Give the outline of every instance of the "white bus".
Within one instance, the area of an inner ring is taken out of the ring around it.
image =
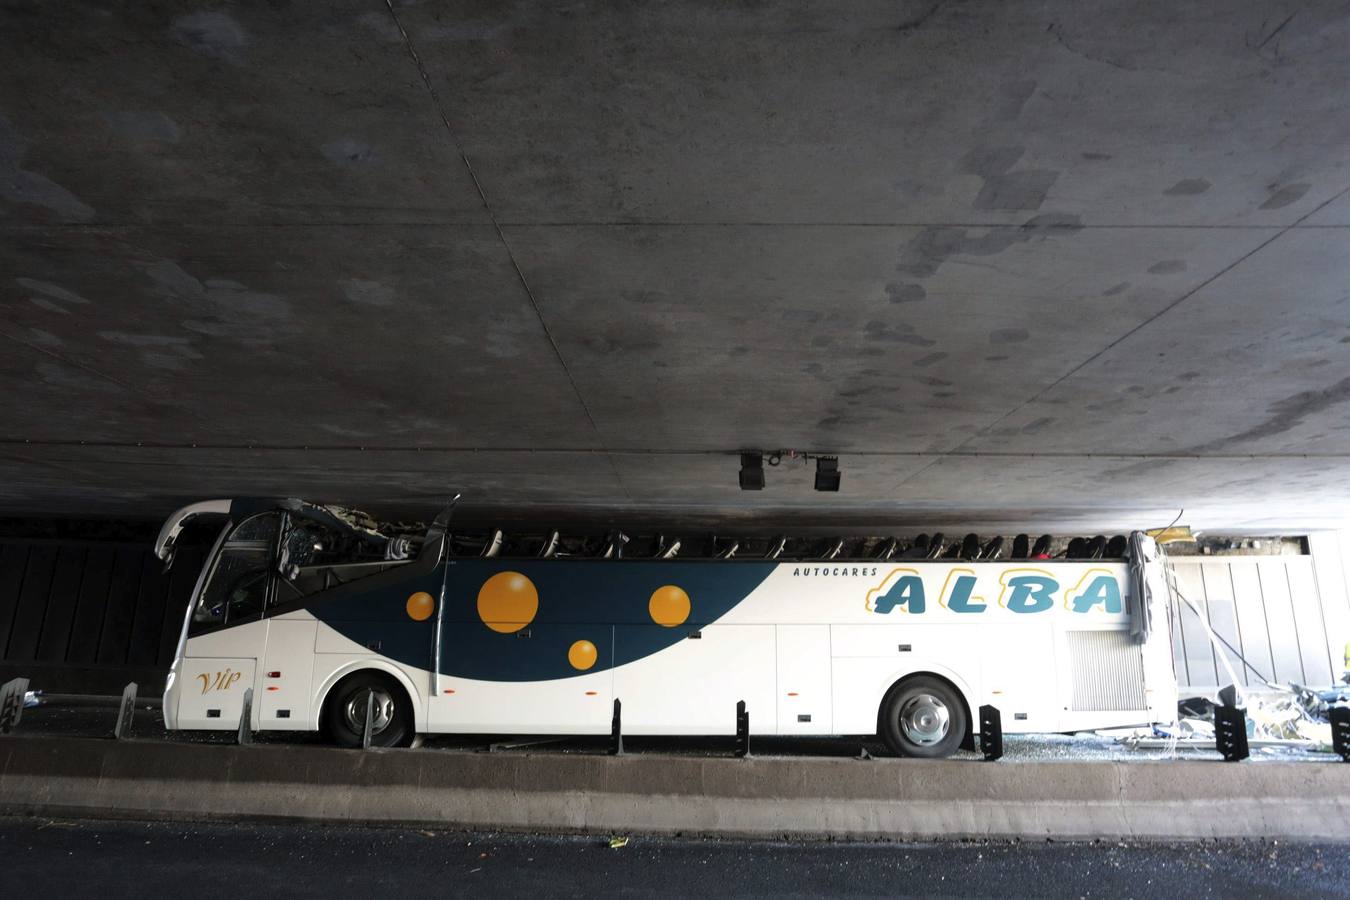
[[[625,735],[724,735],[734,733],[738,700],[748,704],[752,735],[878,735],[896,754],[939,758],[970,742],[982,704],[999,709],[1004,732],[1065,732],[1173,721],[1177,694],[1168,634],[1165,579],[1154,542],[1139,534],[1131,538],[1132,560],[1027,560],[566,558],[550,554],[456,556],[441,521],[417,535],[395,535],[342,510],[294,501],[233,501],[194,503],[167,521],[155,549],[168,562],[185,520],[213,513],[226,522],[196,583],[164,695],[164,716],[169,729],[236,729],[246,688],[252,688],[251,725],[254,730],[323,730],[340,745],[361,743],[368,696],[374,696],[373,743],[392,747],[429,733],[608,734],[617,698]]]

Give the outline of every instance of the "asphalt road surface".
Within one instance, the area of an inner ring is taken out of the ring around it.
[[[412,897],[539,898],[756,897],[760,898],[855,897],[1299,897],[1350,896],[1350,854],[1345,846],[1264,842],[1183,844],[1004,842],[928,844],[800,843],[631,838],[625,846],[611,849],[608,838],[515,835],[283,824],[188,824],[0,818],[0,897],[228,897]]]

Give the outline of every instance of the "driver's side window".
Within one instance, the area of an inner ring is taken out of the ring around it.
[[[280,519],[278,511],[250,517],[236,527],[223,546],[193,616],[193,625],[200,628],[237,622],[259,615],[265,606],[272,573],[272,562]]]

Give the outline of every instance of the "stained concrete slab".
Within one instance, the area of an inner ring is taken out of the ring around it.
[[[376,39],[389,16],[382,6],[344,0],[323,10],[182,2],[108,9],[95,4],[12,4],[6,8],[3,45],[7,71],[0,83],[0,164],[17,156],[17,164],[57,184],[90,210],[86,213],[52,201],[0,203],[0,223],[181,224],[210,222],[313,225],[320,223],[419,222],[484,223],[488,218],[455,149],[435,136],[440,120],[403,47]]]
[[[1018,228],[828,228],[816,226],[510,227],[507,233],[606,444],[713,449],[802,443],[847,450],[940,451],[956,446],[1026,399],[1028,387],[1051,385],[1110,342],[1148,320],[1276,234],[1275,230],[1084,229],[1071,219],[1031,217]],[[1156,260],[1176,256],[1189,260],[1184,272],[1149,273]],[[924,299],[896,303],[895,288],[918,285]]]
[[[1276,4],[1179,8],[1174,4],[933,4],[915,2],[802,3],[732,8],[702,1],[629,11],[604,3],[516,7],[469,4],[411,6],[397,11],[461,127],[464,143],[507,221],[590,221],[1015,223],[1032,193],[1044,196],[1034,207],[1079,215],[1094,224],[1288,224],[1344,187],[1340,150],[1350,136],[1339,103],[1347,33],[1343,12],[1333,2],[1311,4],[1271,37],[1289,12]],[[1021,179],[1037,188],[1012,206],[978,202],[993,184]],[[1184,198],[1166,194],[1170,185],[1205,177],[1216,189]],[[1302,196],[1276,208],[1260,208],[1294,182],[1308,185]],[[446,26],[468,22],[476,29],[467,39]]]
[[[1090,452],[1107,444],[1122,452],[1171,452],[1190,455],[1329,454],[1343,453],[1350,430],[1350,302],[1343,286],[1350,278],[1345,232],[1339,229],[1296,229],[1282,235],[1203,286],[1187,300],[1110,347],[969,444],[968,449],[1033,450],[1049,439],[1060,451]]]
[[[1350,462],[1345,259],[1350,258],[1346,19],[1338,4],[1244,2],[1211,9],[1145,4],[774,3],[740,8],[693,0],[652,8],[602,3],[506,6],[457,0],[391,5],[348,0],[320,9],[180,2],[123,8],[18,1],[0,20],[0,358],[0,512],[158,516],[205,494],[303,494],[404,515],[456,488],[476,514],[847,527],[1119,528],[1166,523],[1185,505],[1193,522],[1254,529],[1343,526]],[[735,491],[735,452],[750,446],[843,454],[843,491],[815,495],[807,473],[782,474],[760,495]]]

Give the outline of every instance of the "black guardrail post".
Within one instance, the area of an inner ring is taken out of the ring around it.
[[[19,677],[11,680],[0,686],[0,734],[7,734],[16,729],[21,718],[24,706],[24,701],[29,682],[27,678]]]
[[[750,751],[749,744],[749,715],[746,702],[742,700],[737,703],[736,710],[736,742],[734,755],[739,758],[747,757]]]
[[[1249,748],[1246,730],[1246,719],[1244,710],[1233,705],[1222,705],[1215,708],[1215,725],[1216,747],[1226,761],[1239,761],[1249,757]]]
[[[117,740],[125,739],[130,737],[138,686],[135,682],[130,682],[124,688],[118,709],[118,713],[113,732],[113,738]]]
[[[1334,752],[1341,756],[1343,761],[1350,762],[1350,707],[1336,707],[1331,709],[1329,713],[1332,735],[1332,744]]]
[[[621,702],[619,698],[615,698],[613,702],[613,711],[609,751],[609,755],[618,756],[624,755],[621,715]]]
[[[251,716],[251,709],[253,694],[252,688],[246,688],[243,695],[242,706],[237,738],[237,743],[243,745],[252,743]]]
[[[1001,725],[1001,713],[997,708],[991,705],[984,705],[979,708],[980,725],[979,729],[980,739],[980,748],[986,761],[995,761],[1003,756],[1003,735]]]

